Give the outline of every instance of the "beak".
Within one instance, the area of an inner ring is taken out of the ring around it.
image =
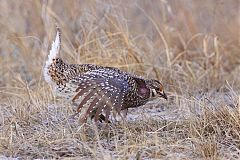
[[[161,95],[161,97],[162,97],[167,100],[168,98],[166,94],[165,93],[164,91]]]

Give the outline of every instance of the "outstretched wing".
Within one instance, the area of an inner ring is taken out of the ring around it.
[[[119,113],[123,107],[123,101],[125,96],[128,89],[128,84],[126,80],[120,78],[112,74],[118,74],[113,72],[107,72],[106,74],[106,70],[102,69],[99,70],[94,70],[78,76],[74,78],[71,82],[72,83],[78,86],[76,90],[76,94],[74,96],[72,100],[73,102],[77,102],[79,103],[77,111],[82,113],[83,117],[81,117],[85,119],[90,115],[94,115],[96,121],[98,119],[100,114],[103,113],[105,114],[105,120],[108,121],[109,116],[112,110],[118,111],[116,112]]]

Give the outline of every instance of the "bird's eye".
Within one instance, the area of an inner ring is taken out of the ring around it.
[[[159,88],[157,88],[155,89],[158,94],[162,94],[163,93],[163,89]]]

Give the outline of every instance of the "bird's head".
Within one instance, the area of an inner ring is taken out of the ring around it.
[[[157,80],[154,80],[152,79],[147,81],[147,85],[149,86],[150,90],[150,95],[152,96],[149,96],[153,98],[157,97],[161,97],[167,100],[168,98],[164,91],[163,85]]]

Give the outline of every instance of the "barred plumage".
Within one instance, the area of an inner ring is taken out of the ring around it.
[[[61,40],[60,33],[59,29],[58,29],[55,41],[53,43],[52,48],[50,52],[49,58],[44,69],[44,73],[45,79],[49,84],[53,85],[58,95],[66,98],[71,100],[73,103],[78,105],[77,112],[81,112],[81,118],[84,122],[88,117],[94,117],[96,121],[100,118],[104,118],[107,122],[112,111],[120,114],[120,111],[126,109],[140,106],[146,103],[150,100],[155,97],[162,97],[166,99],[168,98],[164,92],[162,84],[159,81],[150,79],[151,80],[146,80],[139,76],[133,75],[115,68],[111,67],[106,67],[90,64],[84,64],[80,65],[76,64],[67,64],[61,59],[56,57],[60,50],[60,45]]]

